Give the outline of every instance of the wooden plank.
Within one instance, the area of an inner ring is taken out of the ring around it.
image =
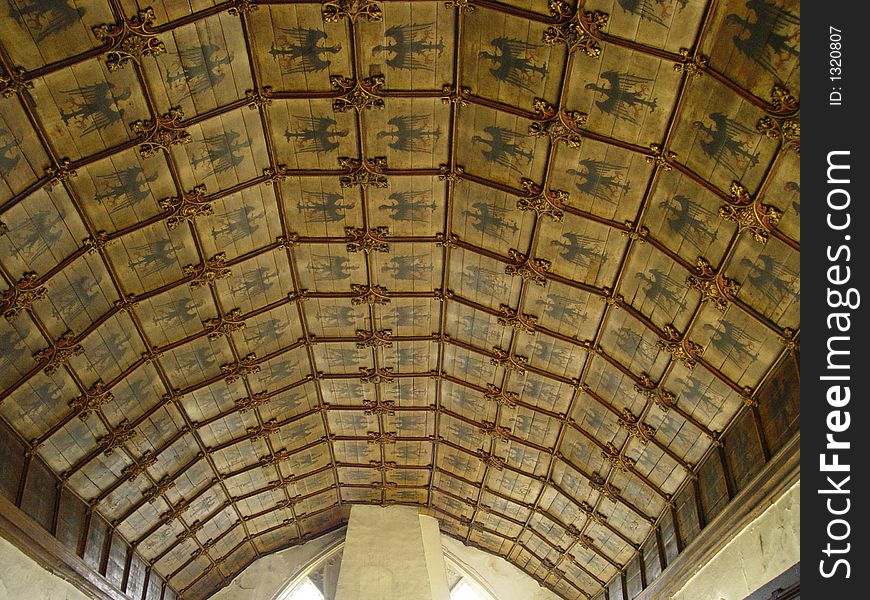
[[[120,590],[108,582],[83,560],[5,498],[0,497],[0,534],[48,571],[68,581],[90,596],[98,600],[130,600]]]
[[[635,600],[650,600],[669,597],[678,590],[705,564],[726,545],[749,523],[770,506],[800,478],[800,435],[798,432],[764,468],[705,529],[699,537],[675,560],[669,562],[668,566],[659,578],[652,582]]]

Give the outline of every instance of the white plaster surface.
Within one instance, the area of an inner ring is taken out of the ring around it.
[[[397,506],[387,508],[365,505],[353,505],[351,511],[336,594],[336,600],[448,600],[446,578],[442,554],[440,558],[440,568],[430,572],[429,563],[437,564],[440,547],[430,531],[424,540],[422,520],[416,508]],[[427,552],[424,547],[427,542],[436,545]],[[444,580],[433,584],[436,577]]]
[[[46,570],[19,550],[7,540],[0,538],[0,593],[0,600],[86,600],[90,598],[71,584]]]
[[[310,541],[303,545],[290,548],[264,557],[253,562],[226,587],[212,596],[210,600],[273,600],[280,591],[293,579],[309,566],[311,562],[325,551],[343,540],[345,533],[343,528]]]
[[[557,596],[505,560],[461,543],[438,532],[436,519],[420,515],[411,507],[382,507],[357,505],[352,508],[372,512],[366,518],[357,520],[360,535],[354,540],[348,534],[341,573],[343,578],[349,554],[354,548],[370,556],[381,555],[374,565],[354,568],[355,576],[348,570],[348,582],[354,582],[347,598],[354,600],[418,600],[421,580],[438,594],[433,600],[445,600],[447,587],[443,555],[431,550],[438,537],[446,555],[497,600],[558,600]],[[798,482],[753,521],[691,578],[671,600],[741,600],[800,560],[800,482]],[[232,581],[230,585],[212,596],[213,600],[273,600],[280,591],[324,552],[342,542],[346,532],[341,529],[304,544],[257,560]],[[88,596],[64,580],[50,573],[5,540],[0,537],[0,600],[88,600]],[[399,543],[385,554],[382,542],[386,534],[407,531],[413,533],[396,536]],[[440,572],[437,585],[431,586],[429,570]],[[411,560],[411,548],[416,548],[418,561]],[[376,596],[364,594],[363,589],[375,590]]]
[[[432,587],[432,594],[434,599],[449,600],[449,590],[445,560],[441,544],[441,536],[439,524],[436,518],[425,515],[419,515],[423,539],[423,547],[428,570],[430,574],[430,583]]]
[[[673,596],[673,600],[741,600],[772,579],[791,567],[800,560],[800,482],[798,481],[774,503],[746,527],[689,580],[684,587]]]
[[[561,600],[557,595],[543,587],[521,570],[505,560],[499,557],[466,545],[459,541],[442,535],[442,546],[447,554],[448,559],[455,563],[468,574],[496,600]]]
[[[214,595],[211,600],[273,600],[285,585],[310,566],[311,561],[334,544],[343,542],[347,530],[341,529],[302,546],[282,551],[255,561],[226,588]],[[497,600],[560,600],[556,595],[544,588],[522,571],[501,558],[463,544],[459,541],[442,535],[439,531],[441,546],[451,561],[468,574],[488,593]],[[381,532],[373,527],[366,545],[369,552],[376,548]],[[435,533],[430,526],[423,525],[423,535],[431,535]],[[418,522],[426,523],[429,517],[421,516]],[[437,521],[433,519],[430,523],[437,525]]]

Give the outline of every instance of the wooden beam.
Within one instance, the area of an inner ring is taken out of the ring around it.
[[[131,600],[122,591],[110,583],[85,563],[85,561],[46,531],[30,517],[5,498],[0,497],[0,536],[7,540],[49,572],[70,583],[87,595],[98,600]]]
[[[635,600],[651,600],[671,597],[738,534],[750,523],[769,507],[800,478],[800,435],[798,431],[792,438],[753,479],[748,486],[737,495],[680,554]]]

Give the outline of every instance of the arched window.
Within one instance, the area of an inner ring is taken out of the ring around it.
[[[271,600],[332,600],[334,597],[343,554],[343,542],[340,542],[315,558]],[[499,600],[486,590],[486,585],[469,569],[451,554],[445,554],[445,563],[450,594],[450,600]]]
[[[324,600],[324,596],[307,576],[294,587],[285,591],[279,598],[279,600]]]
[[[493,600],[489,595],[484,592],[468,578],[464,577],[450,589],[450,600]]]

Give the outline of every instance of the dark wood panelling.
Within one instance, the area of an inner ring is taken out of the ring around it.
[[[695,538],[700,531],[700,524],[694,492],[694,485],[690,482],[675,496],[675,505],[681,543],[683,548],[689,545]]]
[[[110,543],[108,557],[107,566],[105,575],[107,579],[116,586],[121,587],[123,579],[128,549],[127,545],[118,535],[113,535]]]
[[[54,514],[58,493],[57,480],[47,466],[40,459],[30,460],[21,504],[22,510],[48,531],[52,529]]]
[[[130,600],[118,589],[114,587],[71,550],[53,536],[34,520],[4,498],[0,498],[0,535],[10,541],[40,565],[75,585],[89,597],[98,600]]]
[[[800,435],[798,432],[762,470],[733,501],[729,503],[716,519],[712,520],[687,550],[670,563],[659,577],[649,583],[640,596],[640,600],[658,600],[671,597],[678,590],[706,564],[736,535],[770,506],[770,502],[792,487],[800,476]]]
[[[141,600],[145,591],[147,568],[147,564],[137,555],[133,554],[130,561],[130,565],[125,592],[135,600]]]
[[[698,470],[698,485],[705,523],[710,522],[725,506],[729,500],[727,487],[719,451],[712,451]]]
[[[662,517],[659,525],[661,533],[664,552],[665,564],[668,565],[679,555],[680,550],[679,548],[671,510],[666,510]]]
[[[640,555],[638,555],[628,563],[625,573],[625,577],[627,600],[631,600],[643,590],[643,578],[641,570],[641,560]]]
[[[92,568],[98,572],[100,572],[102,568],[106,543],[109,532],[107,523],[102,519],[94,515],[90,521],[85,548],[84,555],[85,562]]]
[[[765,462],[763,450],[752,410],[745,410],[737,419],[733,426],[726,435],[724,441],[725,455],[729,473],[738,492],[744,488],[755,474],[762,468]]]
[[[0,495],[12,502],[16,501],[23,471],[25,447],[11,431],[5,422],[0,421]]]
[[[798,430],[800,423],[800,381],[796,360],[792,357],[786,357],[781,367],[774,373],[769,382],[764,386],[759,394],[759,408],[764,434],[771,452],[777,452],[787,440]]]
[[[662,571],[662,567],[657,539],[654,531],[642,546],[643,564],[645,579],[646,582],[650,582],[656,579]]]
[[[85,504],[69,490],[65,488],[61,491],[56,537],[66,546],[75,553],[78,549],[82,535],[82,531],[85,524],[87,508]]]
[[[640,552],[644,555],[645,581],[646,587],[655,582],[662,572],[657,555],[665,558],[665,568],[679,558],[682,562],[682,551],[699,536],[704,537],[705,527],[724,511],[732,509],[729,503],[737,493],[751,483],[756,482],[754,478],[772,456],[764,452],[762,441],[777,440],[772,453],[781,448],[782,443],[777,436],[785,435],[789,430],[784,423],[791,422],[788,446],[793,453],[799,449],[794,442],[799,420],[797,416],[783,420],[780,415],[773,414],[769,408],[756,411],[749,407],[741,412],[722,439],[722,446],[711,450],[695,470],[697,477],[697,483],[688,482],[674,497],[677,522],[673,528],[670,508],[664,512],[660,521],[658,533],[664,546],[660,553],[653,534],[644,543]],[[799,399],[798,374],[794,357],[786,355],[763,389],[770,394],[760,402],[791,403],[787,411],[799,411]],[[765,432],[766,440],[761,439],[760,430]],[[778,463],[789,458],[776,457]],[[777,420],[776,425],[770,422],[771,418]]]
[[[145,600],[160,600],[163,588],[163,582],[159,576],[152,571],[149,576],[146,591]]]
[[[608,596],[609,600],[626,600],[623,587],[623,581],[621,576],[617,576],[610,584],[607,589]]]

